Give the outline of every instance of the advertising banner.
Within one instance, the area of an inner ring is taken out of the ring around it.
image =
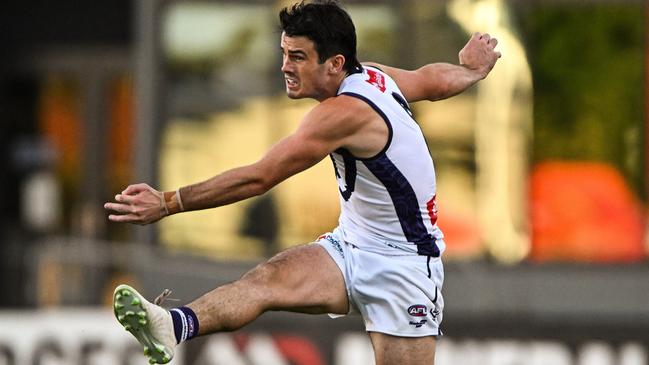
[[[366,365],[374,364],[372,348],[368,338],[354,318],[330,319],[323,316],[311,317],[298,315],[274,313],[263,317],[249,328],[232,333],[222,333],[200,338],[178,347],[171,365]],[[116,323],[111,312],[104,309],[66,309],[47,311],[0,311],[0,365],[62,365],[67,364],[90,365],[147,365],[140,345]],[[647,344],[642,342],[611,342],[586,338],[577,346],[555,339],[456,338],[445,336],[438,342],[436,365],[647,365]]]

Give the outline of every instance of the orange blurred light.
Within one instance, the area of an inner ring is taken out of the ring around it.
[[[531,259],[538,262],[555,261],[599,262],[630,262],[644,259],[643,237],[644,233],[643,216],[639,201],[630,190],[621,174],[614,168],[603,163],[587,162],[547,162],[536,165],[531,178],[531,192],[532,246]]]

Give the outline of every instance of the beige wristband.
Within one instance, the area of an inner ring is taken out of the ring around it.
[[[164,195],[164,192],[160,192],[159,196],[161,201],[161,205],[164,209],[165,212],[168,217],[169,213],[169,212]]]
[[[180,192],[180,188],[179,187],[176,191],[176,198],[181,212],[185,210],[184,207],[181,196]]]

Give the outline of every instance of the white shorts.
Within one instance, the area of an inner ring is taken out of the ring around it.
[[[437,336],[442,334],[440,328],[443,315],[443,299],[441,291],[444,278],[443,265],[440,258],[415,255],[399,255],[389,256],[361,250],[355,246],[342,240],[338,231],[320,236],[315,243],[324,247],[336,263],[343,274],[350,304],[350,313],[360,313],[365,323],[365,327],[368,332],[376,332],[405,337]],[[336,318],[340,315],[329,315]]]

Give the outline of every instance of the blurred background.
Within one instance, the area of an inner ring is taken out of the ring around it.
[[[131,183],[144,182],[169,191],[257,159],[274,143],[291,132],[315,102],[289,100],[284,93],[277,12],[292,1],[95,0],[91,2],[5,1],[0,5],[1,43],[0,71],[0,364],[147,364],[138,346],[113,320],[110,305],[113,287],[126,281],[150,297],[169,287],[183,305],[214,286],[234,280],[264,258],[292,245],[310,241],[336,226],[339,209],[335,177],[328,160],[280,185],[266,195],[223,208],[179,215],[144,228],[109,223],[102,205]],[[463,94],[444,101],[411,105],[435,160],[438,179],[439,224],[447,237],[444,336],[439,342],[437,364],[538,365],[649,365],[649,158],[647,2],[639,0],[356,0],[342,2],[357,26],[360,59],[413,69],[430,62],[457,62],[457,54],[474,31],[487,32],[498,38],[503,56],[487,79]],[[182,346],[174,364],[332,365],[373,364],[372,353],[359,318],[330,319],[272,312],[242,331],[203,338]]]

